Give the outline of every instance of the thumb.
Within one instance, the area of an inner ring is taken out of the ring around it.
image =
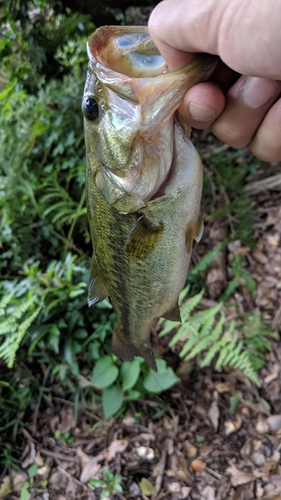
[[[152,12],[149,21],[149,30],[152,38],[168,64],[170,70],[177,69],[186,63],[192,58],[191,53],[198,52],[205,52],[218,55],[226,65],[240,74],[267,77],[273,79],[281,79],[281,29],[281,12],[280,3],[275,0],[222,0],[166,0],[159,3]]]

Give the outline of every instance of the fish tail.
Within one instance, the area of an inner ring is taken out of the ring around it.
[[[157,372],[157,367],[154,356],[153,352],[149,343],[147,341],[142,345],[135,346],[130,340],[124,338],[116,328],[113,334],[112,345],[112,351],[115,355],[123,360],[130,360],[137,356],[141,356],[153,370]]]

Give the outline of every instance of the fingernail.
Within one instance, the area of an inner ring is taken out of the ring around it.
[[[189,112],[190,114],[195,120],[200,121],[207,121],[211,119],[217,115],[217,113],[211,108],[194,103],[190,103],[189,108]]]
[[[276,82],[272,80],[256,77],[247,77],[247,78],[242,91],[242,96],[245,103],[252,108],[257,108],[261,107],[267,103],[276,93],[278,88]]]

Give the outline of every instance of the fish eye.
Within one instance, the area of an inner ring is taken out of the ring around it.
[[[98,117],[99,111],[98,104],[95,98],[91,95],[87,95],[83,98],[82,103],[82,111],[85,117],[89,120],[94,120]]]

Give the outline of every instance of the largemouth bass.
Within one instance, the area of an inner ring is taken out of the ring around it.
[[[146,27],[126,27],[108,26],[97,29],[87,43],[89,63],[82,105],[84,120],[87,162],[86,182],[87,206],[93,249],[91,276],[88,298],[89,306],[110,297],[116,316],[116,326],[113,334],[112,351],[122,359],[130,359],[137,355],[143,357],[153,370],[157,370],[150,342],[150,327],[153,319],[159,317],[180,320],[178,297],[185,284],[192,248],[193,239],[199,240],[202,232],[200,209],[202,186],[202,166],[200,158],[175,113],[181,102],[185,92],[194,84],[209,77],[216,64],[216,57],[204,55],[197,56],[191,63],[176,71],[169,72],[164,60],[151,40]]]

